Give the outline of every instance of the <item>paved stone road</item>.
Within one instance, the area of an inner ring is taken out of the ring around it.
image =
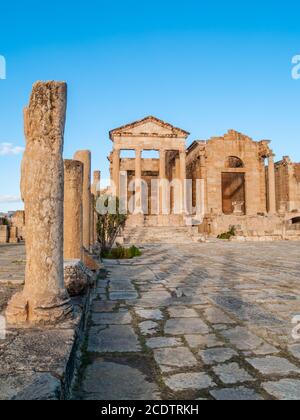
[[[100,280],[92,312],[80,384],[74,398],[89,399],[120,399],[124,400],[139,399],[300,399],[300,341],[295,341],[292,336],[292,318],[300,313],[300,278],[299,242],[254,243],[236,244],[218,242],[206,244],[194,244],[187,246],[154,246],[145,248],[143,257],[127,262],[105,262],[110,276],[105,280]]]
[[[22,244],[0,244],[0,314],[6,307],[7,303],[10,298],[21,286],[24,282],[25,262],[25,246]]]

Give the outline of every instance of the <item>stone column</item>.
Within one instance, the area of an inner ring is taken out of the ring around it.
[[[21,190],[25,205],[26,219],[26,261],[25,284],[23,291],[15,295],[9,303],[6,314],[8,324],[37,323],[56,323],[71,317],[73,310],[68,294],[64,286],[63,265],[63,213],[64,191],[64,168],[62,156],[65,121],[67,88],[66,84],[61,82],[38,82],[34,84],[29,106],[24,112],[25,125],[26,147],[22,163]]]
[[[85,151],[80,151],[76,152],[73,159],[82,162],[84,167],[83,184],[82,202],[83,204],[83,247],[88,251],[90,247],[90,221],[91,215],[90,217],[91,211],[91,152],[87,150]]]
[[[112,167],[113,175],[112,173],[113,181],[114,183],[115,193],[118,198],[119,194],[119,188],[120,170],[120,151],[115,149],[113,152],[113,169]]]
[[[186,209],[185,197],[186,183],[186,153],[185,151],[181,151],[180,154],[180,178],[182,186],[181,198],[182,212],[183,213],[185,213]]]
[[[92,192],[96,198],[100,196],[100,190],[101,172],[99,171],[94,171],[93,175],[93,179]]]
[[[140,149],[136,149],[135,166],[135,213],[138,214],[142,213],[142,160],[141,155],[142,151]]]
[[[95,210],[95,196],[92,192],[90,196],[90,201],[91,205],[90,206],[90,244],[92,247],[95,243],[95,234],[94,230]]]
[[[166,190],[165,186],[166,182],[166,151],[164,150],[160,150],[159,174],[160,184],[160,193],[159,197],[160,207],[160,213],[161,215],[165,214],[165,209],[167,201],[166,198]]]
[[[275,173],[274,156],[272,153],[269,157],[268,168],[268,187],[269,207],[269,214],[276,214],[276,198],[275,177]]]
[[[82,228],[83,224],[82,209],[83,172],[84,170],[82,162],[71,160],[64,160],[64,166],[65,170],[64,174],[65,178],[64,183],[64,189],[65,193],[64,200],[64,259],[76,260],[77,259],[82,260],[83,244],[83,237]]]
[[[101,171],[94,171],[93,178],[92,193],[94,197],[94,202],[96,206],[97,199],[101,196],[100,191],[101,175]],[[94,243],[96,243],[98,239],[97,236],[97,223],[98,219],[96,210],[94,210],[93,221],[93,227]]]

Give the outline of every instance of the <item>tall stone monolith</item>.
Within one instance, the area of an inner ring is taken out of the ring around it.
[[[83,244],[83,234],[82,229],[83,223],[82,206],[83,174],[84,168],[81,162],[73,160],[64,160],[64,167],[65,170],[64,175],[64,259],[75,260],[75,259],[82,260]]]
[[[55,323],[66,320],[72,316],[73,308],[68,294],[64,286],[63,263],[63,216],[64,194],[64,167],[62,158],[67,96],[67,85],[62,82],[36,82],[33,87],[29,105],[24,112],[25,125],[26,147],[22,163],[21,191],[25,206],[26,220],[26,262],[25,285],[23,291],[14,295],[9,304],[6,313],[7,321],[11,324],[34,323]]]
[[[90,230],[91,208],[91,152],[86,150],[87,151],[80,151],[76,152],[73,159],[82,162],[84,166],[83,187],[82,197],[83,211],[83,245],[86,250],[90,250]]]

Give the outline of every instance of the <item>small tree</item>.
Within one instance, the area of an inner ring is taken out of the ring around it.
[[[98,219],[97,222],[97,237],[99,243],[101,247],[101,255],[103,255],[110,251],[114,244],[119,233],[125,226],[127,216],[120,213],[120,209],[119,198],[107,195],[105,195],[98,199],[101,205],[101,209],[100,210],[96,204],[96,210]]]

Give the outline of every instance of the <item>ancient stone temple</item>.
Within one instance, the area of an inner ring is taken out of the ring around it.
[[[189,133],[153,117],[148,117],[140,121],[110,131],[110,138],[113,143],[113,150],[109,158],[111,166],[111,174],[113,189],[113,193],[126,201],[130,211],[134,216],[134,223],[144,223],[146,217],[149,224],[158,224],[167,225],[175,222],[181,225],[183,218],[184,201],[183,194],[184,184],[186,177],[186,150],[185,143]],[[171,183],[176,181],[180,194],[179,210],[174,215],[172,209],[172,190],[168,189],[168,184],[163,181],[167,180]],[[121,151],[134,151],[134,158],[122,158]],[[144,152],[156,152],[157,156],[148,158],[144,156]]]
[[[234,225],[240,236],[250,237],[265,236],[284,237],[292,235],[290,225],[293,224],[293,233],[299,228],[300,194],[300,173],[299,164],[293,164],[288,157],[277,163],[274,162],[274,154],[269,140],[256,141],[245,135],[230,129],[224,136],[212,138],[206,141],[195,141],[186,149],[186,140],[190,133],[153,117],[148,117],[140,121],[123,126],[110,132],[110,137],[113,143],[113,150],[109,158],[112,183],[112,193],[119,197],[129,214],[127,225],[144,226],[177,227],[187,225],[196,227],[200,234],[216,236],[229,231]],[[123,151],[134,151],[134,157],[123,156]],[[155,151],[157,155],[146,158],[145,151]]]

